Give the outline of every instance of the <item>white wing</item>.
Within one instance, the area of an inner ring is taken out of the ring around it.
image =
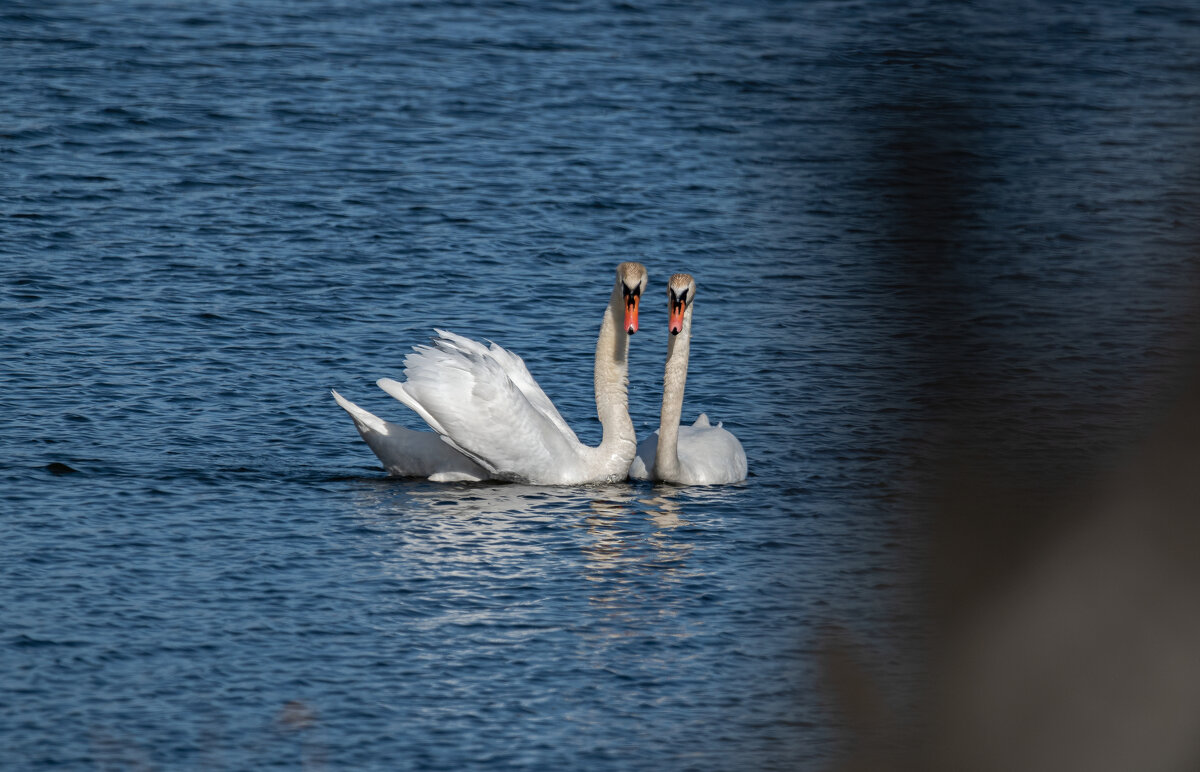
[[[453,333],[434,328],[441,340],[462,350],[482,356],[489,356],[500,364],[506,374],[535,408],[541,412],[557,426],[564,435],[578,441],[576,435],[560,414],[549,398],[535,381],[521,357],[490,341],[488,348],[475,341]]]
[[[336,402],[350,414],[361,436],[391,474],[398,476],[425,477],[437,482],[476,481],[489,478],[486,470],[442,441],[436,433],[414,431],[382,419],[332,391]]]
[[[415,410],[447,442],[472,457],[499,479],[548,484],[571,482],[579,475],[584,447],[558,414],[519,358],[496,346],[492,349],[465,338],[440,331],[430,346],[417,346],[405,359],[405,383],[381,378],[379,386]]]

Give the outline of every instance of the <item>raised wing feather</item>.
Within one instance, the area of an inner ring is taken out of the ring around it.
[[[443,348],[449,345],[467,354],[490,357],[498,363],[508,377],[526,398],[533,407],[545,415],[567,437],[578,442],[577,436],[533,377],[521,357],[490,341],[488,346],[448,331],[434,328],[438,336],[433,345]]]
[[[404,393],[431,426],[502,479],[550,483],[571,478],[579,467],[581,445],[554,409],[552,415],[535,403],[509,373],[519,359],[511,354],[507,365],[480,344],[452,334],[440,333],[431,346],[417,346],[405,359]],[[521,363],[520,369],[543,401],[550,403]]]

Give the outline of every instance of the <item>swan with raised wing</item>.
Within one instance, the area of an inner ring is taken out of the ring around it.
[[[418,413],[435,433],[402,431],[335,394],[338,403],[352,415],[361,435],[392,474],[422,476],[434,480],[500,479],[535,484],[575,484],[624,480],[636,448],[636,435],[627,409],[628,338],[638,330],[638,304],[648,278],[644,266],[630,261],[617,267],[617,278],[603,317],[595,353],[594,376],[595,400],[604,435],[598,448],[583,445],[530,374],[522,359],[492,342],[489,346],[439,329],[430,345],[417,346],[405,359],[405,382],[382,378],[377,385]]]
[[[691,426],[681,425],[680,420],[688,366],[693,303],[696,287],[693,277],[687,274],[674,274],[669,281],[669,337],[659,429],[640,442],[629,471],[631,478],[650,479],[688,485],[724,484],[740,482],[747,477],[747,459],[740,441],[720,423],[713,427],[705,414],[701,414]]]

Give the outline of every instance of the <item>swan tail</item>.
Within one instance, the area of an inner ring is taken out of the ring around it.
[[[352,418],[360,430],[371,432],[384,436],[389,434],[387,422],[343,397],[335,390],[331,390],[332,395],[339,406],[343,408]]]
[[[701,413],[696,420],[693,425],[693,427],[700,428],[711,428],[711,424],[706,414]]]

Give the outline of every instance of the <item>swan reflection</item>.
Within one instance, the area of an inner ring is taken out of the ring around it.
[[[592,655],[606,650],[611,642],[634,636],[681,640],[695,633],[680,614],[704,593],[691,590],[707,582],[689,563],[699,533],[686,512],[694,501],[702,520],[710,516],[699,503],[707,498],[675,486],[616,485],[557,488],[508,484],[440,484],[389,480],[363,481],[356,493],[356,518],[388,581],[401,581],[406,591],[419,581],[421,590],[398,599],[410,617],[413,605],[421,609],[419,615],[445,622],[504,626],[518,622],[526,628],[569,630],[583,636]],[[586,611],[581,615],[575,601],[586,599]]]
[[[682,509],[673,490],[656,491],[659,495],[646,499],[636,498],[634,489],[628,488],[623,496],[616,498],[596,499],[591,502],[591,512],[583,521],[592,542],[582,547],[586,562],[585,576],[592,581],[602,581],[612,571],[646,573],[673,568],[691,551],[691,545],[676,543],[668,531],[686,523],[682,516]],[[647,529],[644,515],[648,515],[653,528]],[[664,578],[671,579],[669,569]]]
[[[567,487],[553,487],[512,484],[438,484],[423,482],[399,482],[390,479],[364,482],[355,495],[359,521],[392,537],[380,550],[380,557],[391,570],[411,576],[414,571],[429,570],[443,575],[460,567],[484,563],[513,574],[562,570],[564,563],[578,563],[572,527],[599,502],[612,502],[614,506],[627,507],[634,497],[631,487],[622,485]]]
[[[589,541],[581,548],[584,556],[583,577],[594,586],[587,597],[594,616],[584,628],[584,636],[595,648],[595,653],[608,652],[610,645],[634,636],[651,636],[656,639],[684,639],[691,634],[678,617],[689,598],[682,590],[684,581],[703,576],[688,571],[688,560],[694,548],[693,544],[675,537],[676,528],[688,524],[676,489],[666,486],[654,489],[654,495],[648,498],[638,498],[634,488],[629,488],[630,495],[618,500],[594,500],[584,524]]]
[[[689,523],[680,516],[683,508],[676,497],[674,489],[667,489],[652,498],[639,500],[639,502],[647,507],[647,512],[659,529],[672,529]]]
[[[383,478],[378,480],[363,480],[364,486],[357,491],[357,503],[362,514],[389,517],[400,515],[408,517],[432,514],[451,519],[502,519],[516,517],[527,519],[543,520],[578,507],[581,499],[593,495],[617,495],[620,486],[553,487],[502,483],[472,483],[444,484]]]

